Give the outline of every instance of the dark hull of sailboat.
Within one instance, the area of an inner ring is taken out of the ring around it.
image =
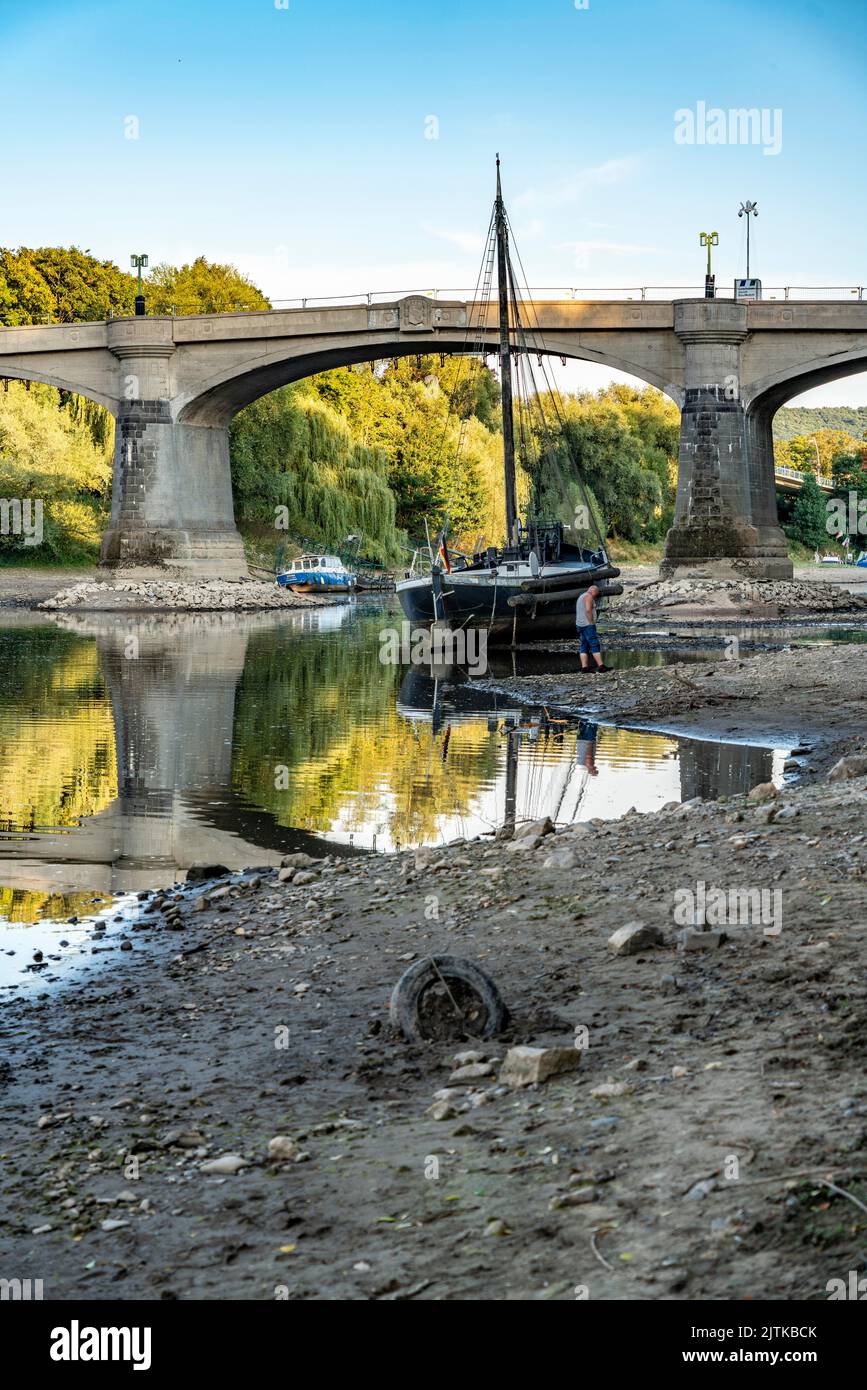
[[[534,608],[509,606],[508,599],[523,592],[518,584],[495,583],[493,579],[465,582],[458,576],[442,575],[442,592],[435,598],[430,578],[398,582],[397,593],[403,612],[412,623],[420,626],[444,620],[453,628],[468,627],[487,631],[489,642],[536,641],[574,636],[576,629],[576,603],[575,598],[549,601]]]

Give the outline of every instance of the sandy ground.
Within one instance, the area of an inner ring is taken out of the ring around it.
[[[227,881],[196,911],[201,885],[151,902],[116,969],[71,984],[62,996],[12,997],[2,1011],[3,1142],[0,1252],[5,1273],[45,1280],[45,1298],[572,1299],[584,1288],[592,1299],[826,1299],[826,1281],[863,1268],[866,1254],[867,1120],[865,939],[867,778],[828,782],[827,764],[864,743],[851,702],[865,688],[867,651],[846,652],[763,655],[695,672],[632,672],[594,686],[592,700],[670,721],[744,720],[756,701],[767,723],[816,734],[801,786],[771,800],[700,803],[529,839],[517,853],[505,837],[420,853],[316,863],[306,883],[281,882],[268,870]],[[479,1045],[492,1070],[456,1084],[442,1119],[427,1113],[461,1045],[408,1043],[390,1029],[388,993],[411,959],[444,952],[476,960],[495,978],[513,1015],[507,1035]],[[779,892],[779,934],[752,919],[727,924],[724,944],[680,950],[674,897],[700,884]],[[522,1091],[500,1084],[497,1064],[513,1043],[569,1047],[586,1040],[579,1070]],[[636,920],[662,930],[662,944],[617,957],[606,943],[614,930]],[[249,1165],[233,1175],[210,1175],[201,1165],[229,1153]],[[296,1141],[293,1161],[269,1160],[268,1141],[281,1134]]]

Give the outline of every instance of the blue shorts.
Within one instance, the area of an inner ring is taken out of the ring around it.
[[[599,654],[601,650],[601,645],[596,626],[594,625],[587,625],[576,628],[580,639],[579,653],[583,655],[586,654]]]

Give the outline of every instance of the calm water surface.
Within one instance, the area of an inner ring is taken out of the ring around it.
[[[491,832],[506,821],[550,816],[559,823],[656,809],[668,801],[731,794],[773,776],[779,782],[786,750],[670,737],[575,721],[553,722],[518,701],[486,692],[454,670],[435,680],[429,670],[382,665],[380,631],[401,620],[393,605],[371,601],[297,614],[140,616],[0,614],[0,984],[19,981],[26,964],[33,979],[52,979],[69,955],[112,955],[141,891],[182,881],[191,865],[222,865],[231,870],[276,863],[291,849],[351,853],[433,843]],[[493,657],[491,676],[572,669],[577,660],[564,654]],[[616,664],[658,665],[669,658],[658,652],[617,652]],[[48,959],[32,963],[35,949]]]

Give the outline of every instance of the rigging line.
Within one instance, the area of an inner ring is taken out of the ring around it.
[[[473,306],[478,312],[477,331],[473,346],[468,386],[473,387],[482,368],[482,358],[484,353],[486,324],[484,310],[490,299],[496,243],[494,210],[490,220],[486,245],[474,292]],[[437,465],[441,460],[450,423],[456,412],[456,403],[464,365],[466,358],[462,356],[450,398],[448,415],[443,427],[442,441],[436,459]],[[456,464],[460,462],[470,418],[465,416],[460,419],[459,434],[454,456]],[[443,530],[448,527],[454,502],[458,482],[456,469],[447,506]],[[472,314],[471,310],[464,342],[464,351],[466,352],[472,325]]]
[[[479,295],[480,286],[487,285],[493,270],[493,252],[495,224],[495,216],[492,211],[486,242],[473,293],[475,298],[468,317],[462,353],[466,354],[473,327],[473,309],[478,309],[479,317],[475,342],[483,343],[484,326],[482,322],[482,306],[485,301],[484,287],[481,299]],[[439,447],[434,457],[435,467],[439,465],[444,452],[449,426],[454,410],[454,406],[467,356],[460,354],[456,375],[449,402],[450,408],[442,432]],[[476,364],[476,357],[471,361]]]
[[[596,515],[587,498],[587,487],[578,461],[569,445],[565,427],[566,423],[559,391],[549,378],[544,364],[542,370],[560,428],[560,435],[574,467],[578,484],[587,509],[592,529],[602,550],[606,555],[605,542]],[[542,430],[550,451],[554,451],[554,437],[546,417],[543,403],[536,382],[535,374],[529,356],[526,332],[518,308],[518,294],[514,269],[510,256],[508,270],[515,307],[517,329],[522,341],[523,351],[527,355],[528,371],[534,387],[534,397],[542,424]],[[512,234],[512,241],[521,269],[524,274],[520,254]],[[538,340],[531,330],[535,348],[544,361]],[[532,302],[528,300],[531,312],[535,315]]]

